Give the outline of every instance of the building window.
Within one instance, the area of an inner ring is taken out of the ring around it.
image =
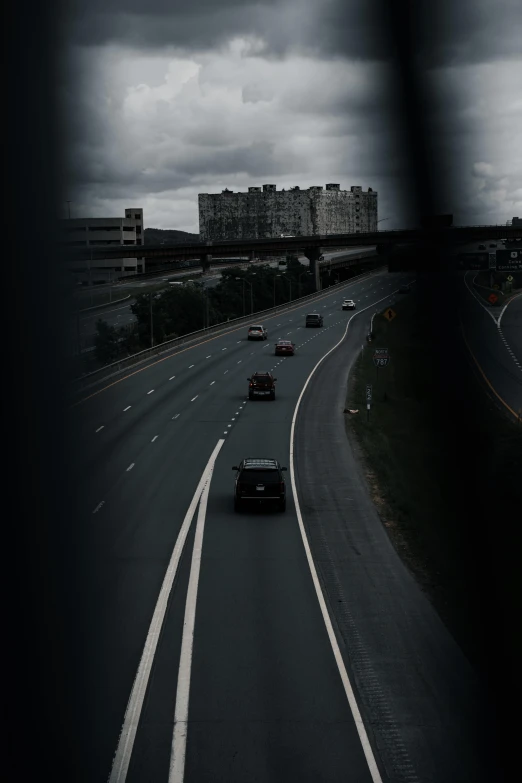
[[[141,239],[137,239],[136,242],[137,245],[141,245],[142,243],[142,239],[140,238]]]
[[[132,266],[124,266],[124,271],[131,271],[129,272],[135,271],[136,267]]]
[[[129,232],[130,231],[135,231],[135,227],[133,226],[123,226],[123,231]]]
[[[135,214],[135,219],[137,220],[141,220],[141,215],[139,214]]]
[[[123,243],[125,245],[134,245],[136,244],[135,240],[124,240]]]
[[[143,226],[140,225],[136,226],[136,232],[137,234],[141,234],[142,232],[142,227]]]

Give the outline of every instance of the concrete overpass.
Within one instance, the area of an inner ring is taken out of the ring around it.
[[[143,246],[139,254],[147,259],[200,259],[204,268],[209,268],[213,256],[220,257],[246,255],[263,258],[269,255],[300,253],[308,257],[319,288],[319,261],[322,251],[327,249],[369,246],[376,246],[379,252],[384,252],[396,245],[425,243],[449,246],[484,240],[514,239],[520,237],[520,226],[486,225],[482,226],[455,226],[440,228],[426,228],[399,230],[386,230],[364,233],[328,235],[315,235],[304,237],[257,239],[246,239],[189,243],[169,246]],[[129,256],[129,246],[115,246],[66,248],[67,256],[74,261],[93,261],[98,258],[115,259]]]

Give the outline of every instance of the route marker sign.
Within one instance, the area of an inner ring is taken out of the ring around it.
[[[372,399],[372,385],[368,384],[367,386],[366,384],[366,401],[368,405],[371,403]]]
[[[495,304],[498,298],[496,294],[492,293],[488,296],[489,303],[490,302],[492,305]]]
[[[389,308],[385,311],[384,315],[388,320],[390,323],[396,316],[396,314],[394,310],[390,308]]]
[[[375,349],[373,356],[373,362],[376,367],[384,367],[388,365],[391,357],[389,355],[387,347],[380,349]]]

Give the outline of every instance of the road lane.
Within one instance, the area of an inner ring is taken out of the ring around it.
[[[301,329],[298,355],[281,360],[273,356],[272,338],[268,348],[226,334],[217,339],[210,360],[208,346],[198,346],[189,352],[135,374],[71,410],[71,430],[82,445],[78,466],[78,511],[75,517],[84,560],[79,571],[80,606],[84,608],[86,649],[84,691],[88,715],[97,716],[87,727],[92,737],[93,755],[88,761],[89,780],[106,780],[157,597],[187,507],[216,440],[225,436],[227,459],[238,451],[275,451],[285,463],[292,411],[304,381],[319,357],[338,340],[351,314],[340,311],[340,291],[336,289],[325,298],[337,304],[324,307],[327,316],[323,330]],[[304,722],[301,729],[284,709],[285,699],[273,701],[289,746],[297,751],[312,731],[313,699],[322,702],[320,735],[329,743],[326,702],[330,701],[337,728],[350,724],[343,700],[336,691],[342,687],[326,660],[330,654],[314,607],[307,614],[311,583],[304,580],[305,567],[301,548],[289,564],[287,549],[277,558],[277,528],[272,539],[263,539],[264,557],[250,562],[262,571],[244,576],[245,559],[230,565],[230,577],[219,583],[219,569],[204,561],[201,578],[202,593],[212,601],[212,581],[218,579],[215,589],[227,601],[237,579],[245,579],[245,593],[254,601],[256,586],[266,585],[266,595],[258,594],[255,613],[243,618],[243,609],[237,624],[262,622],[265,600],[273,608],[287,569],[290,587],[267,633],[263,649],[264,671],[252,672],[252,697],[246,706],[252,728],[259,713],[268,714],[273,692],[261,687],[271,669],[285,682],[300,644],[310,647],[311,659],[299,662],[295,680],[289,679],[285,697]],[[175,680],[155,669],[131,767],[132,779],[159,779],[149,770],[168,767],[168,737],[172,727]],[[213,542],[223,526],[233,557],[239,556],[229,519],[233,473],[220,455],[210,494],[207,542]],[[263,363],[279,377],[277,402],[245,402],[246,380],[264,350],[270,352]],[[171,656],[163,649],[163,639],[170,653],[180,643],[182,610],[187,575],[185,555],[171,600],[175,619],[164,629],[157,654],[166,667]],[[352,285],[349,293],[378,299],[401,284],[397,275],[381,276]],[[196,619],[195,682],[211,673],[199,669],[204,649],[198,639],[208,626]],[[316,690],[307,697],[309,663],[321,664],[319,681],[327,696]],[[255,735],[241,757],[242,768],[254,770],[259,756]],[[271,726],[270,757],[276,766],[286,763]],[[290,330],[297,330],[296,311],[271,319]],[[257,653],[251,641],[245,641],[244,657],[239,648],[237,666]],[[195,775],[193,748],[189,737],[187,774]],[[217,735],[209,736],[208,754],[216,753]],[[232,622],[231,607],[225,606],[223,618],[227,628]],[[215,625],[208,624],[209,644],[214,644]],[[204,700],[196,684],[192,694],[201,706]],[[217,691],[211,709],[218,709],[223,697]],[[223,773],[226,777],[228,750],[221,755]],[[352,748],[351,728],[341,734]],[[217,549],[215,559],[225,567],[223,552]],[[227,684],[231,669],[225,668],[221,684]],[[299,306],[300,315],[313,308],[308,304]],[[314,764],[324,761],[319,746]],[[328,745],[331,757],[332,772],[336,750]],[[167,380],[177,371],[180,384]],[[226,715],[230,726],[234,722],[232,709]],[[249,669],[245,669],[243,684],[247,688]],[[293,638],[283,635],[287,622]],[[256,529],[261,537],[267,528]]]
[[[471,284],[471,277],[467,275],[460,278],[461,317],[464,337],[468,346],[486,379],[502,401],[504,409],[508,411],[506,404],[515,416],[522,407],[522,370],[516,360],[504,335],[504,316],[501,323],[501,331],[489,312],[487,306],[478,301],[468,288]],[[509,335],[518,347],[518,333],[516,325],[520,311],[515,309],[513,321],[507,321]]]
[[[508,304],[502,316],[500,323],[501,330],[508,344],[512,350],[519,364],[522,366],[522,294],[519,294],[512,300]]]

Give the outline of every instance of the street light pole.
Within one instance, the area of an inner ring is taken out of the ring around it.
[[[153,335],[153,318],[152,297],[152,292],[149,292],[150,310],[150,321],[151,343],[151,347],[152,349],[154,344]]]

